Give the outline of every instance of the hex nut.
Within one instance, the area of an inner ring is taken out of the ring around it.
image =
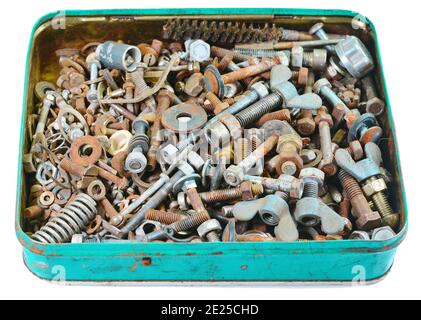
[[[201,239],[207,237],[205,236],[211,232],[216,232],[218,233],[223,230],[218,220],[214,219],[212,219],[205,222],[198,227],[197,232]]]
[[[354,231],[349,237],[350,240],[370,240],[370,235],[365,231]]]
[[[299,68],[303,66],[304,52],[304,51],[303,47],[300,47],[296,46],[291,49],[291,63],[292,67],[297,67]]]
[[[389,240],[395,237],[396,235],[396,234],[391,227],[387,226],[379,228],[378,228],[373,231],[372,236],[372,240],[375,241],[384,241]]]
[[[374,194],[382,192],[387,190],[387,186],[383,178],[379,178],[374,180],[368,181],[364,184],[362,188],[364,192],[364,193],[367,197],[371,197]]]

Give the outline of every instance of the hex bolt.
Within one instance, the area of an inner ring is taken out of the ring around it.
[[[227,109],[229,106],[230,105],[226,102],[222,102],[214,93],[209,91],[206,95],[206,99],[208,99],[211,104],[212,105],[214,114],[219,114],[223,111]]]
[[[132,124],[132,128],[135,133],[129,142],[128,151],[129,152],[125,161],[125,167],[129,172],[134,173],[139,173],[143,172],[146,168],[147,164],[147,160],[145,156],[149,149],[149,138],[147,134],[149,127],[148,121],[143,120],[140,115]]]
[[[291,122],[291,113],[289,109],[284,109],[277,111],[263,115],[256,123],[256,126],[259,127],[263,126],[266,123],[273,120],[279,120],[284,121]]]
[[[317,36],[320,40],[329,40],[329,36],[328,35],[323,28],[325,24],[321,23],[316,23],[318,24],[313,25],[309,31],[309,34]],[[325,48],[330,52],[328,53],[334,54],[336,53],[335,48],[333,45],[326,45]]]
[[[90,72],[90,82],[91,80],[90,88],[88,92],[86,97],[89,102],[92,103],[97,103],[98,101],[98,97],[96,79],[97,81],[99,69],[101,69],[101,65],[100,61],[96,58],[96,54],[95,53],[91,53],[87,58],[87,62],[88,68]]]
[[[333,126],[333,121],[331,116],[328,112],[327,107],[322,107],[318,110],[318,114],[316,118],[316,123],[319,127],[319,132],[321,149],[323,156],[323,158],[319,165],[319,169],[320,169],[329,177],[335,175],[337,171],[337,167],[334,161],[334,157],[331,138],[330,130]]]
[[[279,155],[278,162],[276,165],[276,170],[278,174],[294,175],[298,175],[300,171],[303,167],[303,161],[300,155],[303,146],[301,137],[295,133],[279,136],[277,147],[277,152]]]
[[[373,212],[369,205],[367,200],[364,195],[357,181],[350,175],[345,171],[341,169],[338,175],[340,181],[351,203],[352,207],[352,215],[356,218],[356,222],[358,229],[365,231],[369,231],[381,226],[381,222],[382,223],[380,214],[377,212]]]
[[[206,239],[209,242],[219,242],[221,241],[219,235],[222,230],[222,228],[218,220],[214,219],[213,219],[206,221],[198,227],[197,231],[199,235],[202,239]]]
[[[280,192],[285,193],[290,198],[296,199],[300,199],[303,195],[304,185],[303,180],[295,178],[295,177],[287,175],[280,175],[277,179],[246,175],[244,178],[245,181],[249,181],[262,184],[265,190],[269,190],[277,192],[280,196]]]
[[[362,86],[366,96],[367,101],[366,104],[366,112],[371,113],[377,116],[381,115],[384,111],[385,107],[385,103],[378,96],[377,90],[373,80],[372,76],[367,76],[361,80]]]
[[[160,210],[150,209],[146,212],[145,219],[148,220],[157,221],[163,224],[168,225],[172,224],[181,220],[186,217],[182,215],[177,213],[162,211]]]
[[[126,73],[126,80],[123,86],[123,88],[125,91],[125,99],[130,99],[134,98],[135,86],[135,85],[132,80],[131,74],[130,73]],[[131,103],[126,106],[128,111],[134,114],[138,114],[137,105]]]
[[[381,216],[382,216],[383,224],[392,227],[390,228],[395,228],[399,225],[400,215],[396,213],[394,213],[386,195],[387,187],[385,182],[383,178],[371,177],[363,183],[363,190],[366,196],[371,198]]]
[[[196,212],[198,214],[205,214],[209,215],[197,190],[197,184],[201,179],[200,175],[196,174],[191,174],[193,175],[188,175],[182,178],[174,184],[173,189],[174,193],[177,194],[182,190],[186,193],[192,207]]]
[[[228,83],[232,83],[252,76],[260,74],[269,70],[274,66],[279,63],[279,60],[273,59],[269,59],[261,62],[257,64],[246,67],[239,70],[228,73],[221,75],[216,67],[210,64],[206,69],[204,73],[205,79],[204,79],[207,90],[215,93],[218,97],[222,98],[224,94],[224,85]]]
[[[157,153],[161,144],[161,136],[162,123],[161,121],[163,113],[170,107],[173,100],[170,91],[166,90],[161,90],[158,94],[157,100],[158,104],[155,119],[151,128],[150,137],[151,135],[151,140],[150,147],[147,153],[147,164],[148,162],[147,168],[149,172],[153,172],[155,170],[157,162]]]
[[[298,118],[296,125],[296,128],[299,133],[304,136],[310,136],[314,133],[316,128],[316,124],[313,118],[313,112],[310,110],[302,110],[298,109],[291,112],[294,113],[299,113]],[[304,90],[305,93],[313,93],[313,87],[315,80],[315,76],[313,72],[309,72],[308,75],[306,84]]]
[[[277,145],[279,136],[277,134],[273,134],[245,159],[237,165],[231,165],[224,173],[224,178],[227,183],[232,186],[238,186],[244,179],[244,177],[247,173],[255,164],[273,149]]]

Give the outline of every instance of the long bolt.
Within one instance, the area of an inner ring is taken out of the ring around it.
[[[157,221],[163,224],[168,225],[175,223],[185,218],[183,215],[177,213],[162,211],[161,210],[149,209],[145,215],[145,219],[148,220]]]
[[[157,163],[157,153],[160,146],[161,142],[160,132],[162,128],[162,124],[161,120],[162,118],[162,114],[171,106],[172,100],[169,90],[161,90],[158,95],[157,99],[158,103],[155,120],[151,128],[151,141],[150,148],[147,154],[148,164],[148,168],[147,166],[148,171],[152,172],[155,170]]]
[[[314,133],[316,128],[316,124],[313,118],[312,110],[305,110],[295,109],[290,112],[293,114],[299,113],[296,127],[299,133],[304,136],[309,136]],[[313,93],[313,86],[315,82],[315,76],[313,72],[309,72],[306,85],[304,89],[304,93]]]
[[[322,23],[318,23],[312,27],[309,32],[312,36],[313,34],[315,35],[321,40],[329,40],[329,36],[328,35],[323,28],[324,24]],[[330,53],[335,54],[336,52],[335,47],[332,45],[326,45],[325,47]]]
[[[199,193],[199,195],[203,202],[207,203],[211,203],[229,201],[234,200],[241,199],[243,195],[243,191],[241,187],[235,187],[237,188],[216,190],[212,191]],[[251,187],[252,195],[254,197],[262,195],[264,192],[263,186],[261,184],[257,184],[253,183]]]
[[[357,227],[361,230],[369,231],[381,226],[381,218],[378,212],[373,212],[358,183],[354,178],[343,170],[340,170],[338,176],[341,183],[351,203],[352,207],[352,212],[357,221],[356,220]]]
[[[139,211],[135,213],[131,219],[128,222],[120,231],[119,237],[126,237],[129,232],[137,228],[145,217],[146,213],[149,209],[153,209],[160,205],[168,196],[172,189],[174,184],[185,175],[182,171],[178,171],[170,178],[171,179],[157,191],[143,206]]]
[[[322,106],[318,111],[318,116],[315,121],[318,122],[319,128],[320,141],[321,149],[323,156],[323,158],[318,168],[325,172],[326,176],[332,176],[336,174],[337,170],[337,166],[333,163],[334,157],[332,146],[331,135],[330,130],[333,125],[333,121],[331,117],[327,112],[327,108]]]
[[[256,126],[260,127],[264,125],[267,122],[273,120],[279,120],[284,121],[291,122],[291,113],[289,109],[284,109],[270,113],[264,115],[257,121]]]

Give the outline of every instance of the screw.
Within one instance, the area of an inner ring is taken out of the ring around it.
[[[184,217],[183,215],[171,212],[161,211],[162,210],[149,209],[146,213],[145,218],[146,220],[150,220],[157,221],[163,224],[169,225],[179,221],[183,219]]]
[[[366,112],[374,114],[375,116],[379,116],[380,115],[384,112],[385,104],[378,96],[376,88],[372,77],[371,76],[367,76],[361,80],[362,85],[363,89],[365,92],[367,100],[366,105]]]
[[[199,195],[203,202],[207,203],[207,204],[220,202],[224,202],[241,199],[245,201],[254,199],[256,197],[260,196],[264,194],[263,185],[249,182],[243,182],[240,187],[233,188],[229,189],[224,189],[211,191],[207,192],[199,193]]]
[[[232,60],[235,61],[247,61],[252,57],[250,56],[241,54],[241,53],[223,48],[214,46],[211,46],[211,55],[222,59],[227,56],[233,57],[232,58]]]
[[[350,175],[341,169],[339,172],[338,176],[343,187],[351,203],[352,207],[352,215],[356,218],[356,222],[358,229],[367,231],[372,230],[376,228],[381,226],[381,217],[378,212],[373,212],[370,207],[367,200],[364,196],[362,191],[357,181]]]
[[[90,88],[87,94],[87,100],[92,103],[96,103],[98,100],[97,86],[96,81],[98,77],[98,73],[100,68],[101,68],[101,65],[99,61],[96,57],[96,53],[91,53],[87,58],[88,70],[89,68],[90,74],[90,82],[91,80]]]
[[[274,148],[278,142],[278,134],[273,134],[250,154],[247,158],[242,161],[237,165],[231,165],[224,173],[224,178],[227,183],[232,186],[237,186],[243,181],[244,177],[249,170],[255,165],[258,160],[262,158]]]
[[[325,24],[321,23],[317,23],[309,30],[309,34],[314,35],[315,35],[321,40],[329,40],[329,36],[328,35],[323,28]],[[324,47],[332,54],[336,54],[335,47],[332,45],[328,45]]]
[[[123,86],[123,88],[125,91],[125,99],[132,99],[134,96],[135,85],[132,81],[132,78],[130,73],[126,73],[126,81]],[[134,114],[137,114],[138,112],[137,108],[138,109],[136,104],[133,104],[131,103],[126,106],[128,111]]]
[[[318,168],[325,172],[328,177],[335,175],[337,171],[337,167],[334,163],[334,156],[332,148],[332,144],[330,130],[333,126],[333,122],[332,118],[330,114],[328,114],[327,108],[322,106],[318,111],[318,114],[316,118],[316,122],[319,126],[319,130],[321,150],[323,155],[323,158]]]
[[[295,133],[289,134],[281,135],[278,140],[277,148],[277,152],[279,155],[278,162],[276,168],[278,174],[297,175],[303,167],[303,161],[300,155],[303,146],[301,137]]]

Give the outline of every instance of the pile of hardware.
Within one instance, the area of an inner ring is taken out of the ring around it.
[[[29,148],[24,157],[24,168],[32,184],[29,195],[29,206],[24,210],[25,228],[34,241],[42,243],[153,242],[260,242],[267,241],[384,240],[393,237],[399,229],[400,215],[394,212],[389,200],[392,178],[383,165],[382,154],[377,144],[384,135],[377,118],[384,113],[385,105],[377,91],[373,59],[363,42],[355,36],[327,34],[319,22],[306,33],[267,25],[261,28],[238,24],[171,20],[163,28],[163,41],[157,39],[134,46],[118,42],[89,43],[80,49],[67,48],[56,51],[61,70],[55,84],[44,81],[36,83],[35,94],[39,103],[28,119]]]

